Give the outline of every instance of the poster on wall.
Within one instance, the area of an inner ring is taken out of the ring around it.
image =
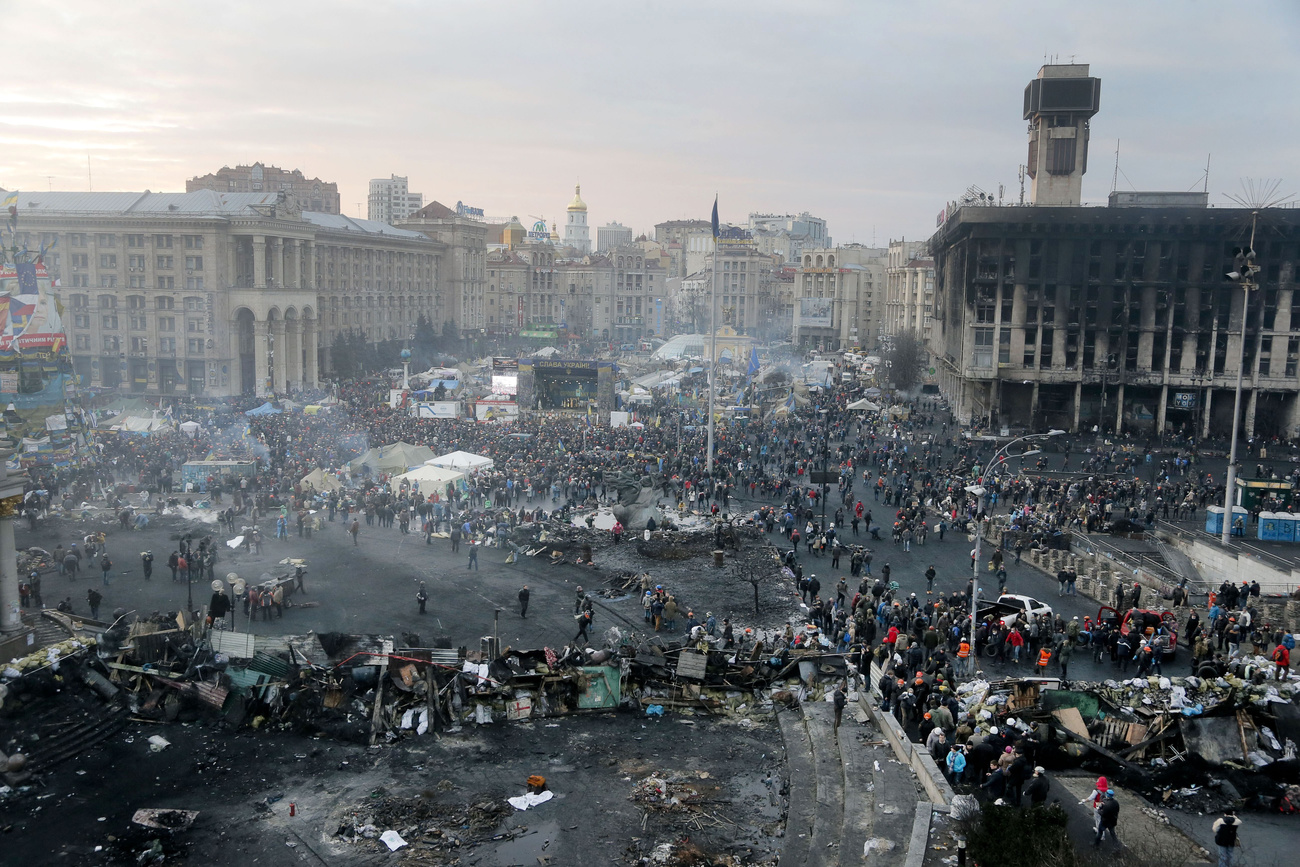
[[[833,324],[833,298],[804,297],[799,299],[799,304],[796,310],[795,326],[818,328],[830,328]]]

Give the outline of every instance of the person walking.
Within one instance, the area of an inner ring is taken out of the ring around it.
[[[1050,784],[1043,767],[1038,766],[1033,769],[1033,775],[1024,790],[1024,794],[1030,797],[1030,806],[1039,807],[1045,805],[1050,789]]]
[[[416,597],[419,608],[419,615],[425,615],[427,602],[429,597],[427,593],[425,582],[421,582]]]
[[[468,546],[469,552],[467,566],[467,571],[473,570],[478,572],[478,547],[472,544]]]
[[[518,593],[518,598],[521,611],[521,618],[526,619],[530,596],[529,586],[525,584]]]
[[[1223,811],[1222,817],[1215,821],[1212,826],[1215,843],[1219,851],[1218,867],[1232,867],[1238,840],[1238,830],[1242,823],[1232,808],[1228,808]]]
[[[95,620],[99,620],[99,610],[103,599],[102,594],[92,587],[87,592],[87,599],[91,612],[91,618]]]
[[[151,551],[146,551],[141,553],[144,580],[151,580],[154,557]]]
[[[111,582],[109,576],[113,563],[106,553],[101,557],[99,565],[101,570],[103,586],[111,586]]]
[[[840,726],[844,709],[847,703],[847,693],[845,683],[842,681],[836,689],[833,697],[835,725],[834,726],[837,730]]]
[[[576,643],[580,638],[585,643],[589,642],[588,630],[592,622],[593,617],[591,609],[587,609],[582,611],[577,617],[578,627],[578,632],[573,639]]]
[[[360,525],[358,520],[354,518],[349,528],[349,532],[351,536],[355,548],[358,544],[358,537],[360,530]]]
[[[1119,843],[1116,833],[1116,829],[1120,810],[1120,806],[1114,795],[1114,791],[1108,789],[1105,793],[1104,797],[1097,809],[1097,832],[1093,847],[1099,847],[1107,833],[1115,844]]]

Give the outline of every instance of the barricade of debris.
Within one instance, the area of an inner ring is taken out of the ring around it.
[[[1300,689],[1297,680],[1273,681],[1265,677],[1267,661],[1246,658],[1225,666],[1217,678],[1152,676],[1091,683],[1038,678],[993,682],[974,680],[963,683],[955,690],[961,711],[972,715],[972,745],[997,737],[1033,738],[1049,765],[1093,764],[1168,808],[1202,813],[1228,806],[1292,813],[1300,808],[1300,760],[1296,759],[1300,738],[1300,713],[1293,701]]]
[[[443,638],[430,647],[417,635],[389,636],[308,633],[296,636],[262,636],[188,624],[182,615],[158,615],[130,620],[120,611],[107,624],[82,621],[51,613],[68,632],[68,639],[2,668],[7,719],[70,683],[83,684],[102,710],[88,729],[105,730],[128,721],[171,722],[207,721],[231,728],[286,731],[370,744],[460,727],[626,709],[651,713],[708,714],[751,726],[770,718],[773,701],[820,700],[833,683],[850,673],[849,660],[813,627],[771,633],[742,629],[732,646],[699,631],[683,640],[656,634],[638,641],[614,627],[604,634],[604,648],[500,649],[489,635],[478,649],[454,648]],[[76,742],[55,754],[43,749],[42,765],[76,755]]]

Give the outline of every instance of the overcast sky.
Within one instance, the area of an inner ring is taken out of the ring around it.
[[[1021,113],[1023,89],[1048,54],[1089,63],[1103,84],[1084,189],[1085,201],[1102,201],[1111,188],[1116,140],[1120,138],[1120,189],[1197,188],[1211,152],[1210,201],[1224,204],[1245,178],[1286,177],[1285,191],[1300,191],[1299,3],[1294,2],[945,2],[460,2],[416,0],[214,2],[65,0],[42,3],[2,0],[7,58],[0,94],[0,188],[87,190],[87,154],[96,190],[183,190],[186,177],[257,160],[338,182],[346,214],[364,216],[367,178],[405,175],[425,199],[479,206],[492,216],[539,215],[560,222],[578,179],[595,227],[615,219],[642,232],[663,220],[706,216],[717,191],[723,220],[742,224],[750,211],[810,213],[826,218],[837,243],[928,237],[941,207],[973,184],[1014,201],[1027,141]]]

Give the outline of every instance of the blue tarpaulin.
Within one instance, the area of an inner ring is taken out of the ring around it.
[[[246,412],[246,416],[263,416],[275,414],[280,414],[282,410],[275,408],[271,403],[267,402],[262,405]]]

